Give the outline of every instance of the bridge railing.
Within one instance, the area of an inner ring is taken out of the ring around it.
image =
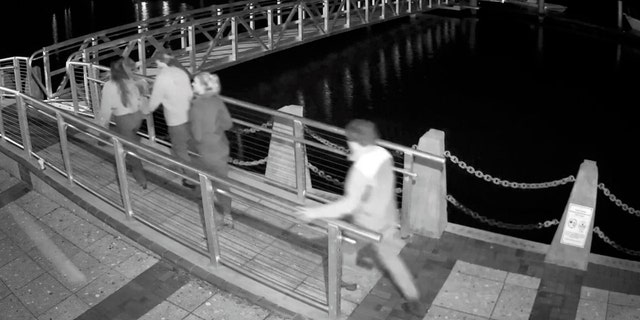
[[[279,3],[268,5],[264,3],[246,3],[241,11],[216,11],[215,15],[201,16],[193,15],[166,26],[152,29],[141,27],[140,32],[124,34],[120,37],[85,46],[67,58],[68,62],[84,62],[103,65],[108,65],[109,61],[119,56],[132,56],[142,64],[142,74],[147,74],[148,60],[155,52],[169,49],[192,73],[202,70],[214,70],[222,66],[258,57],[269,51],[274,51],[293,46],[308,40],[316,39],[351,29],[408,15],[432,7],[432,3],[420,0],[305,0]],[[224,50],[214,50],[224,46]]]
[[[279,0],[265,0],[263,1],[241,1],[228,4],[216,5],[172,14],[131,23],[99,31],[46,46],[32,54],[29,58],[29,66],[38,66],[44,71],[41,80],[43,84],[45,96],[51,99],[63,96],[68,93],[69,86],[65,71],[67,57],[88,47],[154,29],[170,27],[183,21],[198,19],[223,13],[245,10],[246,8],[274,4]]]
[[[15,152],[44,169],[49,168],[67,179],[69,185],[81,187],[122,211],[127,219],[135,219],[207,256],[213,266],[225,265],[276,288],[280,285],[255,274],[245,268],[239,268],[229,251],[220,244],[230,242],[216,227],[216,208],[213,204],[213,191],[230,196],[240,203],[259,202],[266,206],[277,206],[281,210],[268,212],[285,220],[300,223],[293,213],[302,202],[281,198],[248,184],[232,180],[223,180],[147,145],[131,141],[109,130],[93,124],[89,119],[77,116],[12,89],[0,87],[0,93],[15,96],[15,104],[5,107],[0,116],[0,141],[7,147],[15,146]],[[125,160],[134,157],[142,160],[148,170],[165,177],[173,176],[194,181],[199,184],[201,193],[192,203],[185,203],[182,209],[201,213],[203,218],[196,221],[181,221],[182,229],[170,228],[148,201],[146,191],[138,187],[127,172]],[[342,257],[341,249],[344,241],[381,241],[379,234],[342,221],[324,220],[315,222],[314,230],[328,235],[327,249],[328,265],[326,283],[327,289],[326,298],[321,301],[305,295],[288,292],[293,297],[327,311],[333,320],[340,316]],[[184,229],[186,223],[196,224],[197,229]],[[111,166],[105,163],[115,164],[115,172],[110,170]],[[106,147],[97,147],[98,142],[104,143]]]
[[[348,150],[344,130],[339,128],[303,117],[304,107],[300,105],[297,115],[274,110],[229,97],[223,97],[232,116],[235,126],[229,135],[232,149],[230,162],[233,166],[255,174],[255,178],[289,191],[297,200],[302,201],[307,197],[324,203],[342,193],[345,179],[350,163],[347,159]],[[68,62],[68,73],[76,86],[71,86],[74,93],[73,113],[91,117],[99,108],[99,100],[103,83],[107,80],[108,68],[87,63]],[[380,145],[388,149],[394,157],[395,170],[397,174],[396,191],[401,217],[406,217],[409,213],[408,201],[417,176],[413,169],[413,164],[417,157],[442,171],[445,158],[386,141],[380,141]],[[158,110],[147,118],[146,125],[140,134],[159,147],[170,147],[169,136],[161,110]],[[147,77],[150,87],[154,79]]]

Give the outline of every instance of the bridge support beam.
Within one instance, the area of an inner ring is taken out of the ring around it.
[[[447,224],[446,175],[446,168],[432,168],[428,162],[424,159],[416,157],[413,163],[413,172],[418,174],[410,196],[410,204],[408,222],[412,232],[422,235],[434,238],[440,238]],[[445,147],[444,140],[444,132],[436,129],[431,129],[421,137],[417,149],[434,155],[443,156]]]
[[[575,182],[572,189],[569,200],[566,206],[561,220],[545,258],[545,262],[576,269],[583,270],[587,270],[589,256],[591,247],[593,232],[593,222],[595,219],[595,210],[597,194],[598,172],[595,161],[585,160],[581,165]]]

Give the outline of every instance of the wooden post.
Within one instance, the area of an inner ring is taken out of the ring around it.
[[[434,238],[440,238],[446,226],[447,222],[446,179],[446,167],[438,168],[434,168],[425,158],[415,156],[413,166],[414,171],[417,175],[416,181],[411,194],[411,200],[409,216],[409,220],[412,232]],[[426,152],[440,156],[444,156],[444,132],[439,130],[431,129],[421,137],[417,149]]]
[[[585,160],[581,165],[575,182],[561,220],[545,258],[545,263],[550,263],[581,270],[587,269],[593,234],[593,222],[595,219],[595,210],[597,194],[598,172],[595,161]]]
[[[273,180],[292,187],[298,188],[299,182],[296,168],[300,165],[304,170],[304,178],[306,182],[303,190],[311,190],[311,183],[309,169],[306,165],[306,153],[304,146],[299,146],[299,153],[296,157],[296,145],[293,140],[282,136],[273,134],[270,140],[265,175],[269,179]],[[294,122],[290,119],[282,117],[274,116],[272,130],[288,136],[294,137]],[[295,105],[288,105],[277,110],[279,111],[301,117],[303,116],[303,107]],[[298,163],[303,160],[305,163]],[[298,129],[303,131],[303,128]]]

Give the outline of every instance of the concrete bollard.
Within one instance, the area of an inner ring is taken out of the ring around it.
[[[428,161],[419,157],[415,157],[413,165],[414,172],[418,175],[411,195],[409,214],[409,221],[412,232],[422,235],[434,238],[440,238],[447,224],[446,177],[446,168],[434,168],[429,165]],[[440,156],[444,156],[444,132],[439,130],[431,129],[420,138],[417,150],[431,153]]]
[[[587,269],[593,234],[593,223],[595,219],[595,210],[597,195],[598,173],[596,162],[588,160],[585,160],[581,165],[575,182],[561,220],[545,258],[545,262],[576,269],[583,270]]]

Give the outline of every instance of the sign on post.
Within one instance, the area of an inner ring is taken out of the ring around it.
[[[567,214],[561,238],[561,243],[567,245],[584,248],[588,236],[591,231],[591,223],[593,216],[593,208],[572,203],[569,203]]]

